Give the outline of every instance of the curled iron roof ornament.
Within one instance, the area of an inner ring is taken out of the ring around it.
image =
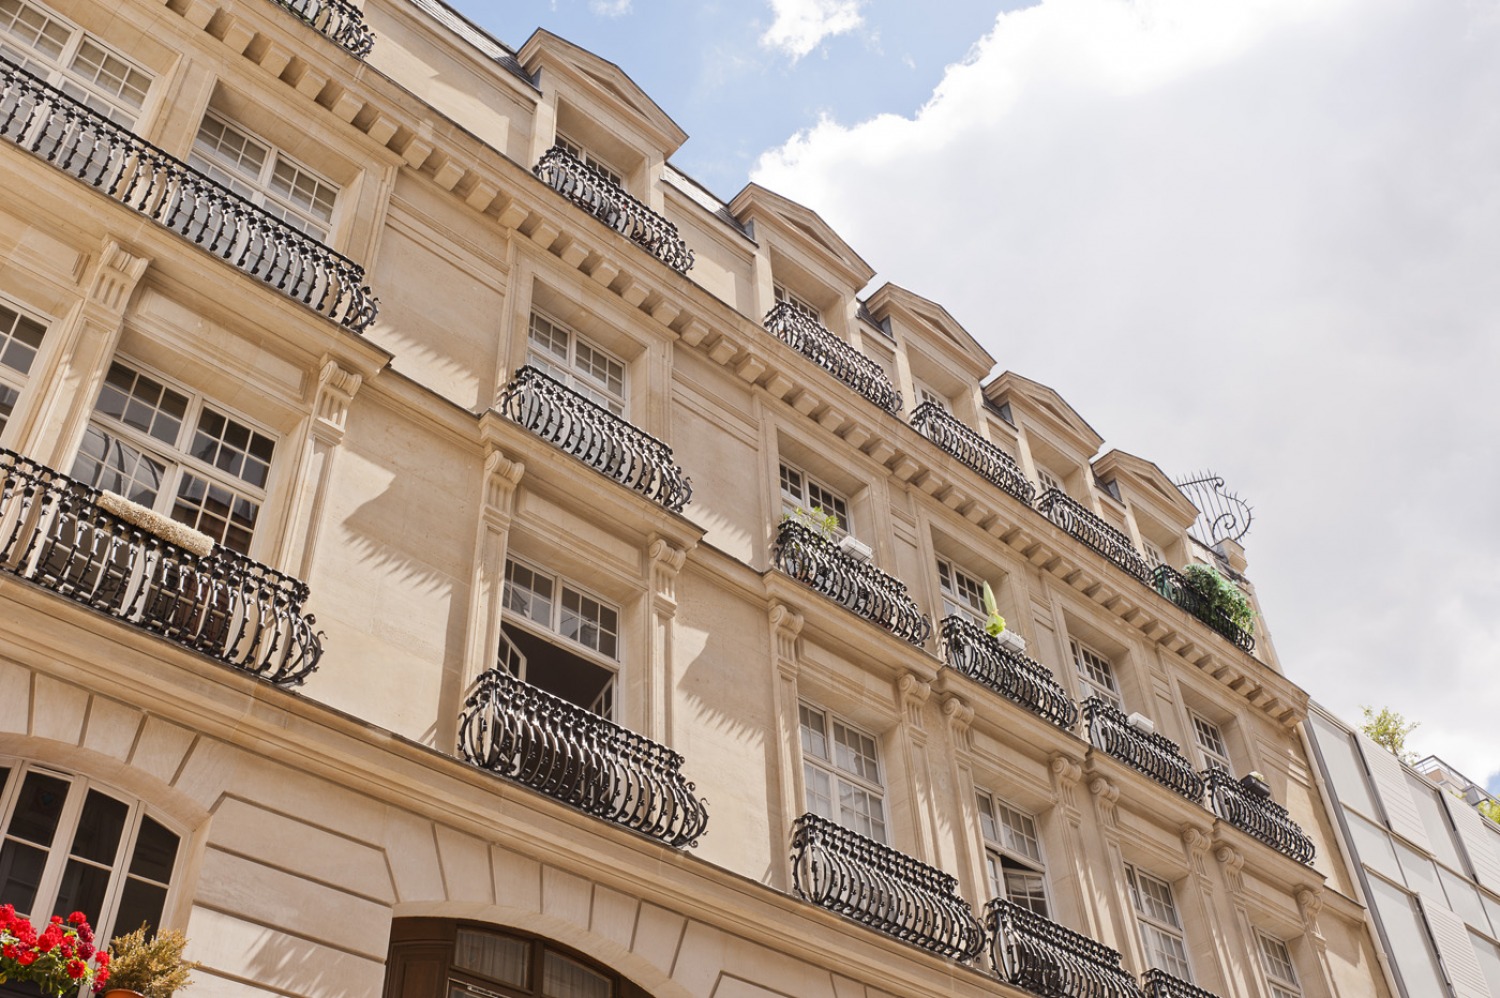
[[[1248,531],[1253,519],[1252,507],[1236,494],[1226,490],[1224,478],[1206,470],[1185,477],[1175,483],[1199,510],[1199,515],[1189,532],[1199,541],[1210,548],[1224,540],[1240,541]]]

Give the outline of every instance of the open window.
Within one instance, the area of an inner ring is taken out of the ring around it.
[[[502,662],[517,678],[607,719],[614,720],[616,671],[619,659],[619,609],[560,576],[520,561],[508,560],[505,581]]]
[[[975,790],[985,852],[986,869],[992,897],[1004,898],[1044,918],[1050,918],[1044,863],[1036,821],[1031,815],[982,790]]]
[[[1131,898],[1149,965],[1189,984],[1193,979],[1189,963],[1183,926],[1176,904],[1172,885],[1167,881],[1146,873],[1133,866],[1126,866],[1126,874]]]

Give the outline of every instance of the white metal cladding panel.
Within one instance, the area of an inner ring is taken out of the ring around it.
[[[1456,914],[1424,896],[1420,902],[1456,998],[1493,998],[1475,953],[1472,940],[1464,923]]]
[[[1480,883],[1493,891],[1500,892],[1500,837],[1486,827],[1487,820],[1466,802],[1444,794],[1445,801],[1465,851],[1468,856],[1476,878]]]
[[[1392,830],[1426,852],[1431,853],[1431,847],[1423,821],[1412,798],[1405,778],[1403,765],[1393,753],[1380,746],[1361,732],[1357,739]]]

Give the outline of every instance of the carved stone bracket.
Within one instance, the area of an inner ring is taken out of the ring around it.
[[[768,614],[773,631],[778,668],[784,678],[795,679],[800,669],[798,641],[804,622],[803,616],[786,604],[776,601],[772,605]]]
[[[133,254],[113,238],[106,235],[88,292],[88,298],[92,304],[113,315],[122,315],[130,297],[150,263],[151,258]]]
[[[675,583],[678,574],[685,563],[687,550],[675,546],[659,536],[651,541],[647,551],[650,562],[650,577],[654,601],[659,612],[669,616],[674,613],[677,605]]]
[[[492,448],[486,455],[483,473],[483,515],[486,520],[502,529],[508,528],[514,509],[515,491],[524,473],[524,463],[509,458],[498,448]]]
[[[1049,770],[1055,791],[1060,801],[1067,807],[1076,809],[1077,805],[1074,791],[1083,774],[1080,760],[1058,753],[1051,756],[1049,763]]]
[[[1089,779],[1088,788],[1098,805],[1107,827],[1111,829],[1117,828],[1117,804],[1120,794],[1119,787],[1107,777],[1095,774]]]
[[[949,727],[955,746],[961,750],[967,751],[972,749],[970,730],[975,713],[972,707],[961,698],[950,694],[943,699],[941,709]]]
[[[898,677],[895,684],[898,703],[901,707],[906,721],[915,730],[919,732],[924,730],[922,708],[931,696],[931,684],[906,671]]]
[[[1222,842],[1217,844],[1214,853],[1215,859],[1223,868],[1226,879],[1232,891],[1238,892],[1243,890],[1242,869],[1245,863],[1245,856],[1231,845]]]
[[[1212,843],[1209,831],[1194,825],[1184,825],[1179,834],[1184,847],[1184,851],[1194,872],[1199,878],[1206,890],[1209,886],[1206,857]]]
[[[320,441],[333,445],[340,443],[346,431],[348,409],[363,380],[360,374],[346,370],[336,360],[326,357],[320,369],[317,392],[314,407],[313,431]]]

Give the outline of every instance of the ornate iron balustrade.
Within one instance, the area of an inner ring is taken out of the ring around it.
[[[920,404],[910,416],[910,424],[922,434],[996,486],[1029,506],[1035,498],[1035,488],[1009,454],[960,421],[937,403],[927,402]]]
[[[321,636],[314,630],[315,618],[302,610],[309,588],[302,582],[219,546],[202,556],[188,552],[100,508],[97,502],[100,492],[14,452],[0,448],[0,569],[127,623],[203,653],[228,665],[282,686],[296,686],[315,670],[322,653]]]
[[[1143,991],[1146,998],[1220,998],[1216,994],[1158,969],[1152,969],[1143,976]]]
[[[1125,714],[1108,702],[1096,696],[1085,700],[1081,707],[1091,744],[1193,802],[1201,802],[1204,790],[1203,780],[1194,770],[1175,742],[1158,733],[1140,731],[1129,723]]]
[[[1213,605],[1207,597],[1189,585],[1181,574],[1167,565],[1157,565],[1153,572],[1154,587],[1166,598],[1206,624],[1245,652],[1254,653],[1255,641],[1253,634],[1237,625],[1228,614]]]
[[[957,891],[957,878],[875,841],[811,813],[802,815],[794,824],[791,855],[794,889],[801,898],[901,940],[956,960],[973,960],[984,947],[984,929]]]
[[[954,669],[1023,706],[1063,729],[1071,729],[1078,720],[1078,707],[1048,669],[1040,663],[1003,646],[976,624],[957,615],[942,618],[940,629],[947,664]]]
[[[1141,998],[1141,992],[1133,977],[1122,968],[1120,953],[1088,937],[1064,927],[1005,899],[993,899],[986,907],[986,925],[991,941],[991,958],[994,969],[1003,981],[1047,998]]]
[[[508,418],[605,475],[671,511],[680,512],[692,496],[691,482],[676,464],[670,447],[533,367],[520,368],[497,400],[497,409]]]
[[[880,365],[838,337],[802,309],[790,302],[780,302],[770,310],[763,323],[767,330],[827,370],[845,384],[879,407],[891,413],[897,413],[902,405],[900,396]]]
[[[1204,775],[1212,810],[1218,817],[1237,827],[1299,863],[1310,864],[1315,856],[1315,847],[1312,841],[1296,822],[1291,819],[1286,807],[1268,797],[1259,796],[1223,770],[1209,769]]]
[[[675,225],[623,190],[614,180],[577,158],[560,146],[555,145],[540,158],[533,171],[543,182],[612,229],[634,242],[680,274],[684,274],[694,265],[694,254],[687,247]]]
[[[459,749],[467,762],[531,788],[596,817],[622,825],[678,848],[694,845],[707,828],[707,803],[694,795],[695,786],[681,775],[682,755],[496,668],[481,674],[465,703],[459,730]]]
[[[1067,494],[1055,488],[1049,488],[1038,501],[1036,508],[1055,524],[1087,545],[1145,584],[1151,584],[1151,571],[1144,558],[1126,535]]]
[[[0,138],[22,148],[123,205],[191,241],[245,273],[264,282],[358,334],[374,320],[377,308],[361,267],[191,167],[45,83],[0,54]]]
[[[364,20],[362,11],[347,0],[271,0],[361,60],[373,49],[375,36]]]
[[[783,520],[779,526],[773,548],[773,565],[788,575],[914,645],[922,645],[932,633],[931,621],[922,613],[909,595],[903,583],[872,565],[847,556],[831,541],[795,520]]]

